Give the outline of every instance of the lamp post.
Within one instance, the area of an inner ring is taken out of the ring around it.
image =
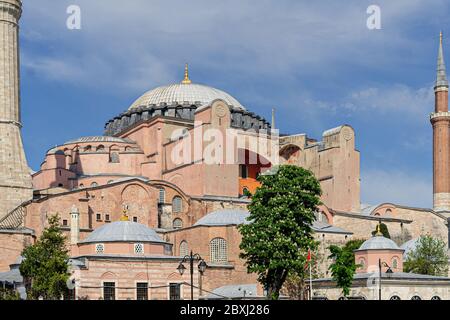
[[[388,268],[386,272],[386,273],[390,274],[394,272],[392,271],[391,267],[385,262],[382,262],[380,258],[379,261],[379,300],[381,300],[381,272],[382,266]]]
[[[206,270],[207,266],[206,262],[204,261],[198,253],[194,254],[191,250],[190,255],[186,255],[181,261],[177,269],[179,271],[180,275],[183,275],[186,270],[186,268],[183,263],[189,261],[190,269],[190,276],[191,296],[191,300],[193,300],[193,282],[194,264],[194,260],[200,260],[199,264],[198,265],[198,269],[201,275],[203,275],[204,271]]]

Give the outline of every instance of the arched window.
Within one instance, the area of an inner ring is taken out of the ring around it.
[[[320,212],[315,212],[315,215],[316,221],[326,223],[328,223],[328,218],[326,214],[322,211],[318,211]]]
[[[84,152],[88,152],[91,151],[92,148],[91,145],[89,145],[84,148]]]
[[[210,258],[211,262],[216,263],[224,263],[228,262],[227,247],[227,242],[225,239],[221,238],[215,238],[210,241]]]
[[[364,258],[360,258],[359,261],[359,266],[360,264],[359,268],[361,269],[364,269],[365,267],[365,260]]]
[[[173,223],[173,228],[175,229],[179,229],[183,227],[183,223],[181,219],[178,218],[174,220]]]
[[[96,151],[99,152],[103,152],[105,149],[106,148],[102,145],[98,145],[100,146],[97,146]]]
[[[174,213],[178,213],[182,212],[182,198],[178,196],[175,196],[172,201],[172,210]]]
[[[165,202],[165,190],[164,188],[160,188],[159,191],[159,200],[158,200],[160,204],[166,203]]]
[[[98,185],[98,183],[94,182],[92,182],[91,185],[91,187],[97,187]]]
[[[119,150],[118,146],[114,145],[110,147],[109,152],[110,155],[109,156],[110,159],[108,160],[112,163],[119,163],[120,161],[119,154]]]
[[[106,183],[109,184],[110,184],[114,182],[114,180],[110,180]]]
[[[80,184],[79,187],[80,188],[84,188],[84,184]]]
[[[189,254],[188,250],[188,245],[187,241],[183,241],[180,243],[179,250],[179,254],[182,258],[183,257]]]
[[[430,299],[433,300],[440,300],[442,299],[438,296],[434,296]]]
[[[392,260],[392,267],[395,269],[399,268],[398,267],[398,259],[394,257]]]
[[[420,296],[415,295],[410,299],[413,300],[422,300]]]
[[[401,300],[401,298],[399,296],[395,295],[391,297],[390,300]]]

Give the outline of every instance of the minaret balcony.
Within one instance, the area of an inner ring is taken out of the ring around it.
[[[430,114],[430,120],[433,120],[437,118],[445,118],[450,120],[450,112],[435,112]]]

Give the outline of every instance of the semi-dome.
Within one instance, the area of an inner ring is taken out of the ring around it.
[[[90,243],[113,242],[153,242],[164,243],[160,236],[152,229],[142,224],[129,221],[116,221],[118,222],[109,223],[102,226],[93,231],[82,243]]]
[[[246,224],[251,223],[247,219],[250,215],[248,211],[243,210],[229,209],[224,209],[222,210],[218,210],[210,213],[198,220],[193,226],[215,226],[236,225]]]
[[[183,82],[179,84],[174,84],[158,87],[146,92],[131,105],[130,110],[141,107],[147,107],[153,105],[158,105],[165,104],[169,105],[174,104],[205,104],[217,99],[221,99],[231,106],[236,109],[245,110],[245,108],[233,97],[229,94],[221,90],[204,85],[191,83],[184,84]]]
[[[390,239],[387,238],[382,236],[375,236],[365,241],[358,250],[358,251],[363,250],[386,250],[384,249],[393,250],[402,250],[395,242]]]

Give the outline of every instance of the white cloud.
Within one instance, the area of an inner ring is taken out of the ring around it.
[[[48,51],[26,49],[27,59],[33,60],[24,67],[40,64],[37,60],[41,60],[49,55],[83,66],[85,85],[93,83],[107,87],[121,87],[124,83],[132,87],[140,87],[146,78],[149,85],[160,84],[166,80],[173,82],[179,79],[183,63],[187,61],[196,66],[199,74],[221,74],[220,78],[239,86],[239,81],[247,81],[256,77],[266,77],[267,81],[276,81],[276,77],[291,79],[295,77],[307,79],[313,76],[318,82],[322,76],[328,80],[341,76],[338,71],[341,64],[365,66],[369,69],[379,66],[387,68],[403,58],[394,54],[379,55],[374,48],[408,49],[413,50],[423,44],[402,35],[404,20],[416,14],[426,14],[435,11],[441,0],[427,2],[416,0],[380,1],[385,29],[373,32],[366,28],[366,9],[370,2],[351,1],[343,5],[339,2],[331,1],[312,2],[308,1],[252,1],[232,0],[225,2],[168,0],[158,1],[137,0],[126,2],[115,0],[77,1],[82,11],[82,31],[72,31],[65,28],[66,7],[74,1],[62,0],[56,3],[50,0],[29,1],[24,5],[26,22],[24,30],[26,40],[42,46]],[[104,64],[102,71],[107,73],[98,73],[99,60]],[[54,77],[52,69],[42,68],[50,73],[49,80]],[[66,80],[71,81],[74,77],[67,73]],[[63,81],[63,72],[57,80]]]
[[[368,203],[373,204],[387,202],[414,207],[432,208],[432,181],[430,176],[420,174],[411,172],[405,172],[400,170],[394,169],[383,170],[379,169],[362,171],[361,178],[361,198],[363,203]]]

